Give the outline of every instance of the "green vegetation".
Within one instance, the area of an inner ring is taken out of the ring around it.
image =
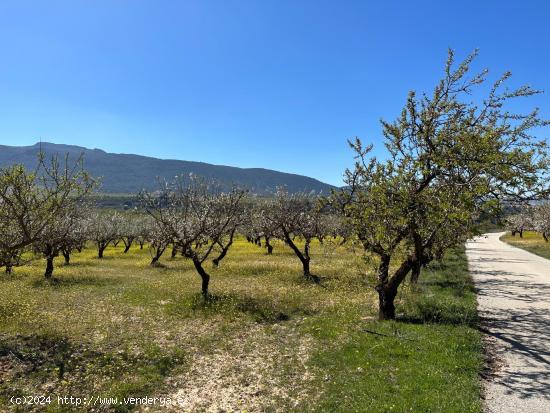
[[[199,278],[191,261],[180,257],[163,259],[164,267],[151,267],[149,251],[134,245],[126,255],[123,246],[109,246],[103,259],[96,259],[97,251],[90,247],[74,255],[67,267],[57,257],[55,278],[47,281],[43,275],[44,261],[37,259],[0,278],[0,404],[17,411],[8,401],[11,396],[46,394],[77,397],[181,396],[185,409],[201,410],[209,406],[247,411],[356,411],[379,412],[441,411],[480,412],[480,392],[478,374],[482,364],[480,335],[477,329],[475,297],[462,250],[447,256],[444,265],[431,264],[412,288],[407,281],[397,297],[400,312],[396,321],[378,322],[374,274],[365,275],[365,264],[359,252],[355,253],[348,247],[313,244],[312,254],[320,286],[304,280],[301,266],[289,248],[276,241],[272,256],[265,254],[264,250],[239,238],[219,268],[211,268],[211,300],[204,301],[197,288]],[[70,411],[54,403],[47,409],[38,405],[34,411]],[[131,407],[119,405],[113,411],[128,411]],[[73,411],[86,411],[81,405]],[[18,411],[33,411],[27,406]]]
[[[454,411],[467,412],[480,411],[480,393],[478,375],[481,364],[480,354],[482,346],[477,326],[476,301],[473,286],[468,274],[466,261],[462,251],[448,255],[445,264],[426,270],[416,286],[407,285],[402,291],[401,302],[405,313],[400,316],[402,321],[390,321],[382,323],[369,319],[358,324],[352,313],[348,313],[347,324],[333,322],[331,332],[317,335],[327,349],[317,354],[314,360],[328,375],[328,385],[320,404],[318,411],[343,412],[385,412]],[[320,331],[324,322],[319,320]]]
[[[532,129],[550,124],[535,111],[527,114],[512,113],[508,109],[509,101],[541,93],[528,86],[511,89],[504,86],[512,74],[504,73],[490,89],[481,87],[488,79],[488,70],[472,74],[469,69],[478,52],[473,53],[460,63],[455,62],[453,50],[449,50],[445,73],[431,94],[418,94],[414,91],[409,92],[405,106],[394,122],[381,121],[385,144],[389,157],[378,160],[372,157],[372,144],[364,146],[359,137],[349,144],[355,151],[356,164],[344,174],[348,189],[333,196],[333,202],[348,220],[365,251],[378,259],[379,319],[395,319],[395,300],[401,285],[410,273],[413,280],[419,277],[422,267],[479,233],[479,218],[498,217],[504,203],[546,197],[550,161],[546,141],[533,135]],[[486,97],[478,104],[471,100],[471,96],[483,91]]]
[[[540,233],[532,231],[524,231],[522,238],[517,233],[514,237],[509,232],[504,235],[499,239],[510,244],[517,247],[524,249],[530,252],[548,259],[550,259],[550,243],[545,241],[543,237]]]

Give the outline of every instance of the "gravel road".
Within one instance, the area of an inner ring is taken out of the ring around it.
[[[504,243],[499,240],[502,233],[485,235],[467,243],[467,253],[470,271],[475,281],[478,292],[479,311],[482,318],[482,325],[495,361],[494,370],[489,373],[484,381],[486,411],[492,413],[500,412],[529,413],[550,413],[550,261]]]

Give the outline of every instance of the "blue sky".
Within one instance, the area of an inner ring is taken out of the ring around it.
[[[527,109],[536,106],[550,119],[550,3],[544,0],[506,1],[486,0],[451,2],[443,1],[268,1],[183,1],[153,0],[37,1],[0,1],[0,145],[28,145],[43,140],[120,152],[248,167],[262,167],[308,175],[333,184],[340,184],[343,170],[354,161],[345,141],[357,135],[368,142],[380,143],[379,118],[392,119],[399,114],[409,89],[430,90],[440,76],[448,47],[455,48],[460,58],[476,47],[481,50],[476,66],[490,68],[493,77],[508,69],[514,73],[512,85],[526,83],[549,92],[525,103]]]

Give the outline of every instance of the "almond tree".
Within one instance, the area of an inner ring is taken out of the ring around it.
[[[54,221],[64,214],[66,207],[85,196],[94,187],[94,182],[84,170],[82,157],[72,164],[66,156],[63,163],[55,156],[47,162],[43,154],[39,154],[37,168],[33,171],[28,171],[21,165],[0,169],[0,266],[6,266],[6,271],[10,272],[13,265],[17,263],[18,258],[23,250],[39,240],[48,226]]]
[[[263,246],[265,247],[268,255],[271,255],[273,251],[273,247],[272,240],[277,238],[277,223],[270,219],[270,212],[275,208],[274,200],[266,200],[257,204],[250,210],[244,227],[244,231],[249,241],[261,246],[263,245],[261,241],[263,237],[264,242]]]
[[[171,236],[171,234],[168,227],[161,225],[154,225],[150,230],[148,234],[149,252],[151,256],[151,266],[162,266],[159,262],[160,258],[171,243],[174,244],[174,241]],[[174,250],[178,251],[175,245],[174,245]]]
[[[60,214],[50,221],[42,233],[40,237],[33,245],[33,249],[37,252],[43,255],[46,261],[46,267],[44,275],[46,279],[52,278],[54,267],[54,260],[60,253],[64,253],[66,263],[68,263],[70,258],[70,250],[73,245],[75,235],[80,233],[82,217],[78,213],[79,204],[74,204],[67,207],[63,214]]]
[[[120,231],[122,223],[122,218],[118,212],[108,212],[96,211],[90,215],[88,224],[89,232],[89,239],[96,244],[98,252],[98,258],[103,258],[104,252],[108,245],[115,240],[120,238]]]
[[[476,234],[475,217],[486,211],[499,212],[503,201],[521,201],[547,194],[548,161],[545,141],[532,135],[531,129],[549,124],[539,118],[537,110],[525,115],[513,114],[504,109],[505,102],[514,98],[530,96],[538,92],[526,86],[514,90],[502,89],[502,85],[510,77],[508,72],[495,83],[482,103],[478,105],[471,101],[471,95],[477,87],[486,81],[487,71],[469,77],[469,69],[476,52],[455,68],[454,55],[450,50],[444,75],[431,96],[425,95],[418,98],[414,92],[410,93],[400,117],[394,122],[382,122],[385,147],[389,150],[387,160],[381,161],[369,157],[371,146],[363,147],[359,138],[350,144],[356,152],[356,163],[353,169],[346,171],[347,189],[333,196],[336,205],[343,206],[343,210],[367,254],[376,256],[378,260],[377,285],[380,319],[396,318],[394,300],[401,284],[409,272],[416,266],[417,270],[434,256],[433,251],[441,252],[462,242],[464,237]],[[459,229],[461,236],[455,237],[447,228]]]
[[[240,218],[232,221],[228,227],[225,234],[220,237],[216,243],[215,250],[218,254],[212,261],[214,267],[218,267],[220,263],[227,254],[229,250],[233,243],[235,236],[240,225]],[[235,213],[240,217],[242,217],[243,213],[241,208],[240,212]]]
[[[136,242],[140,245],[140,249],[144,249],[143,248],[146,242],[150,239],[152,231],[154,227],[154,221],[149,215],[145,215],[140,219],[138,220],[137,225],[137,231]]]
[[[81,252],[85,245],[88,239],[90,221],[86,218],[90,212],[89,208],[85,207],[78,209],[75,220],[67,236],[62,244],[61,250],[64,260],[65,265],[70,265],[71,254],[75,251]]]
[[[509,216],[506,220],[507,227],[510,229],[512,236],[519,234],[520,238],[523,238],[524,231],[528,230],[535,229],[535,226],[533,214],[533,211],[528,205],[522,212]],[[538,223],[541,224],[541,222]]]
[[[119,234],[123,243],[125,247],[123,252],[126,253],[129,251],[133,243],[137,240],[140,235],[142,231],[142,227],[141,223],[144,217],[137,214],[133,212],[125,213],[121,214],[121,221],[120,225]]]
[[[11,274],[14,266],[18,266],[21,261],[21,256],[24,247],[20,248],[10,248],[4,248],[0,250],[0,267],[5,267],[5,274]],[[0,244],[3,246],[9,245],[12,241],[12,237],[14,236],[19,239],[23,237],[16,232],[20,229],[15,225],[10,225],[7,223],[2,224],[2,231],[1,235],[3,239],[0,239]]]
[[[241,204],[245,191],[234,189],[229,192],[222,192],[217,188],[191,176],[190,180],[178,179],[171,185],[164,185],[157,193],[141,193],[142,203],[147,213],[154,219],[155,225],[164,235],[167,245],[173,241],[184,257],[191,260],[202,281],[202,293],[205,299],[208,295],[210,276],[204,268],[204,263],[219,244],[222,239],[230,233],[240,218]]]
[[[530,221],[532,229],[540,233],[543,237],[546,242],[549,242],[550,232],[550,202],[545,202],[532,208],[532,214],[528,214],[527,211],[521,215],[532,215]]]
[[[268,227],[273,229],[274,233],[290,247],[302,264],[303,274],[306,279],[319,283],[319,277],[311,273],[310,267],[311,255],[310,257],[311,243],[315,238],[321,240],[326,235],[327,231],[324,225],[323,217],[314,197],[304,193],[289,194],[286,190],[279,189],[272,207],[264,210],[265,218]]]

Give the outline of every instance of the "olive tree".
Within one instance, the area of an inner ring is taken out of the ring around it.
[[[204,268],[204,263],[216,248],[224,237],[230,233],[240,218],[241,204],[245,192],[236,188],[226,193],[192,176],[189,180],[180,178],[170,185],[163,185],[160,191],[153,193],[145,192],[141,194],[141,200],[146,212],[153,218],[156,227],[162,234],[167,245],[173,242],[184,257],[191,260],[202,281],[202,293],[204,297],[208,296],[210,276]]]
[[[536,110],[525,115],[509,113],[504,104],[511,99],[530,96],[538,92],[526,86],[513,90],[503,89],[504,82],[511,76],[507,73],[493,84],[481,104],[472,103],[471,96],[487,79],[487,70],[470,77],[469,73],[475,52],[456,67],[454,61],[454,53],[450,51],[443,78],[435,88],[433,94],[419,97],[410,91],[405,107],[395,122],[382,122],[384,142],[388,152],[387,160],[378,160],[370,155],[371,146],[364,147],[359,139],[349,143],[357,154],[354,168],[346,171],[346,190],[334,195],[334,202],[342,208],[367,254],[377,258],[377,279],[376,288],[379,298],[379,319],[396,318],[394,301],[401,283],[414,267],[419,272],[422,265],[434,257],[433,251],[440,253],[478,232],[474,218],[485,211],[499,211],[503,200],[523,200],[536,197],[547,192],[543,184],[547,175],[548,162],[545,142],[532,135],[531,129],[549,124],[540,118]],[[447,228],[456,228],[462,236],[456,237]]]

